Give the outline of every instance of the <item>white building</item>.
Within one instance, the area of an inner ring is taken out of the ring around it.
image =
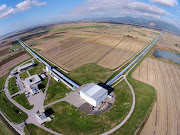
[[[31,76],[25,79],[25,81],[27,85],[31,90],[33,94],[37,93],[39,91],[38,84],[39,82],[40,84],[41,80],[39,76],[38,75],[34,75],[32,76]]]
[[[18,72],[20,72],[26,70],[30,68],[35,64],[33,63],[28,63],[19,67],[18,68]]]
[[[46,70],[49,72],[53,70],[50,70],[53,68],[50,66],[46,66]]]
[[[80,90],[80,97],[86,101],[88,103],[96,107],[96,106],[104,100],[108,95],[108,90],[107,90],[100,86],[94,83],[91,83],[89,84],[85,87]]]

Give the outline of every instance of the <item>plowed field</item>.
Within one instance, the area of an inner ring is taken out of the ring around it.
[[[110,36],[105,35],[101,36],[97,36],[88,38],[72,37],[60,41],[55,43],[52,41],[48,43],[41,44],[41,45],[36,47],[42,50],[40,53],[41,53],[46,57],[52,61],[59,65],[63,68],[68,70],[72,70],[81,66],[88,63],[95,63],[103,67],[111,69],[114,69],[122,64],[139,51],[151,41],[147,38],[131,39],[125,37],[125,38],[121,36]]]
[[[18,64],[30,58],[31,57],[27,54],[24,54],[18,57],[17,58],[4,60],[4,61],[0,63],[0,78],[5,75],[9,72],[9,69]]]
[[[157,101],[155,104],[147,122],[144,127],[141,133],[143,135],[179,135],[180,133],[179,126],[180,128],[180,105],[179,107],[180,99],[180,67],[178,66],[171,65],[171,64],[160,61],[155,60],[150,58],[146,58],[135,71],[133,74],[133,78],[134,78],[138,80],[151,85],[154,86],[157,92]]]

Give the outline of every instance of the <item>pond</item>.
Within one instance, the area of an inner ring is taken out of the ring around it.
[[[180,55],[179,54],[175,54],[166,50],[164,50],[156,49],[153,54],[153,56],[155,56],[157,58],[164,58],[165,59],[174,61],[176,64],[180,64]]]

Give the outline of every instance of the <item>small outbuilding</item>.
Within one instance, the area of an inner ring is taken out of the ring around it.
[[[93,106],[95,106],[95,107],[99,105],[108,95],[108,90],[107,90],[104,88],[94,83],[91,83],[89,84],[85,87],[80,90],[80,97],[85,100],[85,101]]]

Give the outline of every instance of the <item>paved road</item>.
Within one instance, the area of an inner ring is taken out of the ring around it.
[[[124,120],[122,122],[112,129],[100,135],[106,135],[111,134],[115,131],[117,130],[125,124],[132,114],[134,110],[135,106],[135,93],[131,85],[126,78],[126,74],[124,77],[124,79],[128,85],[131,90],[133,98],[133,100],[131,108],[128,114]]]
[[[142,60],[142,59],[148,51],[146,52],[145,52],[143,57],[142,57],[128,70],[124,76],[124,79],[130,88],[133,96],[133,100],[130,112],[128,114],[124,120],[118,125],[114,128],[106,132],[101,134],[102,135],[106,135],[111,134],[115,131],[117,130],[125,124],[132,114],[134,110],[135,106],[135,93],[131,85],[128,81],[126,77],[131,70],[138,64],[136,63],[140,63],[138,62]]]
[[[15,101],[11,98],[8,88],[8,83],[10,76],[10,74],[7,78],[7,79],[5,83],[5,89],[4,87],[5,94],[9,101],[13,103],[14,105],[27,114],[27,113],[30,111],[26,109]]]
[[[65,98],[62,98],[53,102],[52,102],[49,104],[44,106],[44,108],[46,108],[53,105],[66,100],[64,99],[67,97],[63,97]]]
[[[109,81],[107,82],[106,80],[106,85],[110,85],[122,75],[131,67],[132,67],[132,65],[136,63],[140,58],[144,57],[144,53],[145,55],[148,51],[156,42],[162,34],[161,32],[160,35],[159,35],[154,39],[150,45],[148,45],[148,46],[144,51],[140,53],[140,55],[136,58],[127,66],[119,73],[113,78]]]
[[[16,125],[9,121],[1,111],[0,110],[0,114],[6,121],[6,122],[10,123],[8,124],[12,126],[10,127],[13,127],[16,131],[17,132],[21,135],[24,135],[24,124],[25,126],[24,122]]]
[[[36,117],[36,113],[37,111],[42,109],[44,108],[43,105],[45,97],[45,95],[44,93],[43,100],[40,99],[40,102],[36,102],[36,105],[35,103],[33,109],[29,110],[28,110],[22,106],[12,99],[12,98],[9,92],[8,88],[8,84],[9,78],[12,76],[10,75],[9,75],[6,80],[5,85],[5,89],[4,87],[5,94],[9,101],[12,103],[18,108],[28,115],[28,119],[24,122],[16,125],[12,123],[9,124],[16,130],[16,131],[22,135],[24,135],[24,127],[25,123],[28,124],[33,124],[47,131],[48,132],[49,132],[56,135],[60,135],[60,134],[45,127],[41,125],[41,124]],[[48,84],[46,88],[46,93],[49,85],[50,78],[48,81]],[[9,123],[8,119],[3,115],[1,116],[4,116],[8,123]]]
[[[39,127],[55,135],[63,135],[61,134],[60,134],[54,131],[49,129],[50,128],[43,127],[45,126],[40,125]]]

